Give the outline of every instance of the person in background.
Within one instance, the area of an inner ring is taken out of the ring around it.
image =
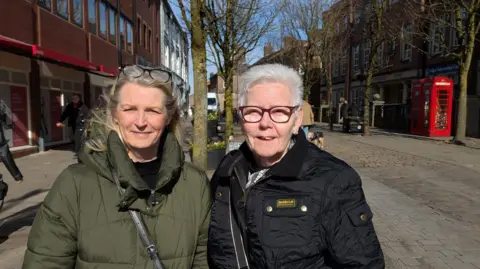
[[[82,102],[79,94],[74,93],[72,97],[72,102],[68,103],[56,125],[59,128],[64,126],[63,122],[68,118],[67,125],[71,130],[73,140],[74,144],[74,159],[77,159],[78,153],[80,149],[81,145],[81,138],[87,114],[88,114],[88,108]]]
[[[365,198],[360,177],[352,167],[309,142],[301,128],[303,113],[303,82],[297,71],[279,64],[256,65],[242,74],[238,95],[241,123],[246,139],[239,149],[229,152],[224,158],[212,178],[211,183],[214,199],[211,215],[208,242],[208,257],[210,269],[243,268],[259,269],[264,268],[287,269],[297,268],[306,269],[385,269],[383,253],[372,222],[373,214]]]
[[[115,84],[105,95],[106,106],[92,111],[92,116],[87,125],[87,140],[79,155],[81,162],[68,167],[59,175],[38,211],[30,232],[22,269],[72,269],[76,268],[91,269],[95,268],[136,269],[208,269],[207,258],[207,235],[210,216],[211,198],[209,181],[204,171],[185,161],[180,143],[182,134],[178,104],[170,86],[171,74],[165,70],[134,65],[122,68]]]
[[[314,116],[311,105],[306,101],[304,99],[302,109],[303,109],[303,113],[302,126],[303,131],[307,136],[310,127],[313,125],[314,120]]]

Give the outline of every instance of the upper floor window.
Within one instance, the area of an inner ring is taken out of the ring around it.
[[[83,27],[83,0],[73,0],[73,22],[77,25],[81,27]]]
[[[97,12],[96,5],[96,0],[88,0],[88,28],[91,33],[96,35],[97,33],[97,17],[96,10]]]
[[[133,36],[132,29],[133,27],[131,22],[127,22],[127,50],[128,52],[132,52],[132,48]]]
[[[353,48],[353,69],[354,71],[358,71],[359,70],[360,62],[360,56],[359,45],[355,45]]]
[[[38,0],[38,5],[46,9],[51,10],[51,0]]]
[[[106,4],[102,2],[100,2],[99,5],[99,10],[100,34],[101,37],[106,40],[107,38],[107,11]]]
[[[68,20],[69,15],[68,4],[68,0],[56,0],[56,6],[55,10],[56,14],[65,19]]]
[[[136,25],[137,31],[136,30],[137,38],[137,42],[140,46],[142,43],[142,23],[141,18],[137,16],[137,21]]]
[[[143,47],[147,49],[147,50],[149,49],[148,46],[147,37],[148,39],[147,28],[147,27],[145,23],[143,25],[143,44],[142,42]]]
[[[148,44],[150,52],[154,51],[153,50],[152,45],[152,30],[150,29],[148,29]]]
[[[404,60],[410,60],[412,57],[412,52],[413,32],[413,25],[410,23],[403,27],[401,35],[401,59]]]
[[[125,21],[123,17],[124,16],[120,16],[119,27],[119,46],[123,51],[125,48]]]
[[[433,55],[438,54],[442,52],[442,49],[445,44],[445,16],[440,16],[438,21],[431,23],[430,32],[430,47],[429,45],[430,54]]]
[[[115,17],[116,19],[116,14],[114,10],[113,9],[109,9],[109,40],[112,44],[116,44],[116,23]]]

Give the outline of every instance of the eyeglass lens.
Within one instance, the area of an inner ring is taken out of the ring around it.
[[[164,82],[168,82],[170,80],[170,76],[169,73],[162,70],[150,69],[144,69],[138,66],[128,66],[123,69],[124,76],[128,76],[130,77],[137,78],[144,74],[142,73],[148,72],[152,79]]]
[[[269,117],[270,115],[271,120],[277,123],[283,123],[287,122],[290,118],[291,114],[291,109],[287,107],[273,107],[268,111]],[[243,110],[243,117],[246,122],[259,122],[262,118],[264,113],[261,108],[253,107],[245,107]]]

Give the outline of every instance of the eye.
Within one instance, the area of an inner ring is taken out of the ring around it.
[[[162,111],[161,111],[157,109],[147,109],[146,111],[150,113],[158,114],[162,114]]]

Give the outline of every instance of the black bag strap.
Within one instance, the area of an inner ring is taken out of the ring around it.
[[[134,223],[138,233],[146,250],[152,261],[155,269],[165,269],[161,262],[159,257],[157,249],[153,241],[149,237],[146,229],[137,211],[132,210],[128,210],[129,213]],[[114,169],[112,169],[111,172],[117,186],[121,195],[123,195],[125,191],[121,186],[117,175]]]
[[[244,245],[242,236],[240,228],[238,223],[235,219],[234,215],[232,211],[231,196],[230,191],[229,193],[229,212],[230,224],[232,236],[237,262],[238,268],[241,269],[250,269],[248,260]]]

